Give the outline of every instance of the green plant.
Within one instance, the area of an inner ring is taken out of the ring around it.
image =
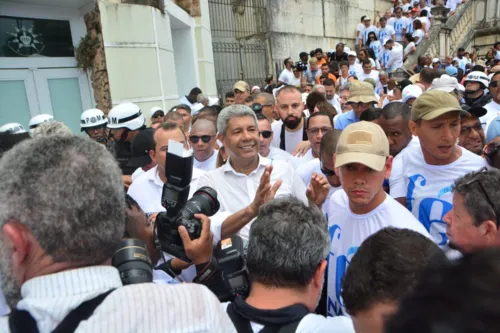
[[[76,50],[76,55],[75,55],[78,67],[86,71],[87,70],[92,69],[93,65],[94,59],[96,55],[98,44],[98,39],[93,39],[87,34],[86,36],[81,38],[80,42]]]

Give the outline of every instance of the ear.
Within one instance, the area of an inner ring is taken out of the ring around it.
[[[156,153],[154,149],[149,151],[149,155],[152,161],[155,161],[156,155]]]
[[[416,123],[416,122],[410,120],[408,123],[408,126],[410,131],[413,136],[417,136],[417,127],[418,127]]]
[[[221,133],[217,133],[216,138],[217,136],[217,140],[218,140],[223,143],[224,143],[224,135]]]
[[[14,270],[14,271],[18,271],[18,267],[27,259],[30,249],[30,244],[28,234],[29,232],[24,225],[16,221],[8,221],[2,228],[3,233],[9,244],[12,250],[12,258],[11,258]]]
[[[393,161],[393,156],[389,156],[386,161],[384,169],[384,178],[387,179],[389,178],[391,173]]]
[[[327,262],[326,260],[322,260],[319,265],[314,275],[313,279],[314,287],[319,288],[323,287],[322,286],[323,278],[325,275],[325,271],[327,266]]]
[[[499,237],[498,232],[498,228],[495,222],[496,221],[488,220],[480,224],[479,229],[480,233],[484,235],[487,239],[487,244],[492,244],[496,243],[496,238]]]

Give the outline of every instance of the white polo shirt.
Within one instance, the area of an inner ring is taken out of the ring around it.
[[[198,187],[209,186],[216,190],[220,204],[220,209],[218,215],[224,212],[229,212],[233,214],[241,210],[250,205],[253,201],[263,173],[266,166],[273,165],[273,170],[271,174],[271,185],[281,178],[282,184],[278,190],[275,197],[286,195],[292,195],[308,204],[306,193],[306,186],[295,172],[291,164],[284,161],[272,160],[259,155],[259,164],[255,170],[248,175],[236,172],[232,167],[229,158],[226,164],[217,169],[202,175],[198,182]],[[237,233],[247,242],[251,223],[249,223]]]
[[[149,213],[156,213],[165,211],[165,208],[161,205],[161,201],[163,186],[164,184],[160,178],[158,172],[158,166],[156,166],[149,170],[136,179],[129,188],[127,193],[136,201],[144,212]],[[193,195],[197,188],[198,180],[204,172],[204,171],[193,167],[193,173],[190,188],[189,199]]]
[[[218,150],[214,150],[214,151],[211,157],[210,157],[206,160],[202,162],[198,161],[195,157],[193,163],[194,167],[207,172],[216,169]]]

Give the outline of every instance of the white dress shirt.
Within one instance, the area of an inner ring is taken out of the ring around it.
[[[219,212],[226,212],[235,213],[250,205],[253,201],[263,173],[266,166],[273,165],[273,170],[271,174],[271,186],[279,179],[282,179],[282,184],[278,190],[275,197],[286,195],[292,195],[301,200],[306,204],[308,203],[306,195],[306,188],[299,176],[295,173],[294,169],[289,163],[282,161],[268,159],[259,155],[259,164],[255,170],[248,175],[236,172],[232,167],[229,158],[226,164],[217,169],[203,175],[198,182],[198,187],[209,186],[217,191],[220,208]],[[251,223],[249,223],[238,232],[244,241],[248,240]]]
[[[204,171],[211,171],[215,169],[216,169],[218,150],[214,150],[213,154],[206,160],[202,162],[198,161],[195,157],[193,163],[194,167]]]
[[[161,201],[163,186],[164,184],[160,178],[158,172],[158,166],[156,166],[149,170],[137,178],[130,186],[127,193],[137,202],[144,212],[151,213],[163,212],[166,209],[161,205]],[[197,188],[197,184],[198,180],[205,171],[195,168],[193,168],[192,180],[190,186],[189,198],[192,196]]]
[[[35,320],[40,333],[49,333],[74,309],[82,303],[115,288],[96,309],[89,319],[81,322],[75,332],[103,333],[116,332],[124,333],[153,332],[158,333],[165,332],[236,332],[228,316],[221,308],[218,299],[205,286],[194,284],[163,285],[147,283],[123,286],[117,269],[111,266],[95,266],[60,272],[31,279],[23,284],[21,290],[22,298],[16,309],[28,311]],[[8,317],[0,317],[0,332],[9,332]]]

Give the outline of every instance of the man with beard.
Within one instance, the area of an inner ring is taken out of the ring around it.
[[[217,120],[218,138],[223,144],[225,150],[229,155],[226,164],[214,170],[203,175],[198,182],[198,187],[208,186],[217,191],[220,207],[219,211],[212,219],[216,218],[225,211],[233,214],[225,219],[220,229],[221,239],[237,234],[246,242],[248,239],[251,222],[257,215],[261,206],[276,197],[290,194],[307,203],[305,186],[290,164],[284,161],[268,159],[259,155],[259,131],[257,118],[253,110],[246,106],[240,105],[233,105],[222,110]]]
[[[105,145],[107,144],[107,140],[106,125],[108,122],[104,114],[101,110],[97,109],[90,109],[83,112],[81,116],[81,121],[80,123],[81,131],[86,133],[89,137],[89,138]]]
[[[344,304],[341,300],[343,277],[351,259],[364,240],[376,232],[386,227],[403,228],[413,230],[431,238],[425,229],[411,213],[386,194],[383,188],[384,179],[388,178],[391,172],[393,158],[389,153],[389,143],[385,134],[379,126],[373,123],[362,121],[351,125],[342,131],[336,148],[335,161],[335,172],[340,178],[343,190],[337,191],[330,197],[326,211],[329,218],[329,230],[331,242],[328,273],[328,295],[327,310],[329,315],[333,316],[345,314]]]
[[[272,160],[282,160],[288,162],[295,168],[297,167],[298,159],[293,156],[287,152],[281,149],[275,147],[271,147],[271,143],[273,139],[274,134],[271,127],[271,120],[262,113],[257,113],[258,126],[260,134],[260,143],[259,154],[262,156]]]
[[[0,223],[1,227],[0,248],[0,280],[7,300],[13,311],[10,316],[0,318],[0,332],[121,332],[125,333],[154,331],[159,333],[172,331],[199,332],[201,327],[210,332],[235,332],[227,315],[220,310],[220,305],[215,296],[204,287],[193,284],[165,285],[146,283],[123,286],[118,269],[110,265],[111,258],[118,248],[125,231],[125,202],[120,170],[113,157],[104,147],[85,138],[75,136],[65,137],[52,136],[33,140],[27,140],[17,145],[0,160]],[[209,257],[192,258],[196,265],[209,261]],[[152,314],[150,304],[154,304],[155,313],[170,313],[167,317]],[[210,226],[210,219],[198,214],[205,226]],[[178,318],[196,317],[196,325]],[[181,233],[188,232],[181,227]]]
[[[455,181],[452,188],[453,192],[453,208],[448,212],[444,218],[447,226],[446,233],[448,237],[450,247],[458,249],[463,253],[473,252],[482,248],[496,246],[500,246],[500,234],[499,230],[500,216],[500,172],[497,170],[472,172],[461,177]]]
[[[470,151],[475,154],[480,155],[483,153],[483,149],[486,143],[485,134],[482,125],[480,121],[480,117],[486,116],[486,109],[482,107],[471,107],[464,105],[461,107],[471,115],[467,116],[461,116],[461,124],[458,145]]]
[[[127,166],[128,159],[131,157],[131,143],[135,137],[141,130],[145,129],[145,119],[139,107],[133,103],[122,103],[112,108],[108,114],[108,122],[107,127],[110,131],[110,138],[114,141],[112,145],[116,158],[122,170],[123,175],[130,175],[136,170]]]
[[[276,98],[276,103],[275,107],[277,112],[280,117],[281,121],[277,121],[272,124],[272,127],[274,135],[273,139],[272,146],[286,151],[291,154],[300,143],[308,140],[305,125],[305,119],[303,116],[304,105],[302,101],[302,96],[300,91],[297,87],[287,86],[278,91]]]
[[[313,205],[309,207],[294,197],[284,197],[273,201],[263,206],[251,229],[247,257],[247,267],[251,282],[250,295],[245,299],[239,296],[231,303],[224,303],[220,306],[226,310],[239,332],[252,332],[267,331],[265,327],[272,326],[276,332],[300,332],[304,333],[323,332],[354,333],[351,320],[345,317],[327,318],[313,313],[317,305],[323,287],[324,275],[327,264],[325,259],[329,250],[329,238],[326,220],[323,213]]]

